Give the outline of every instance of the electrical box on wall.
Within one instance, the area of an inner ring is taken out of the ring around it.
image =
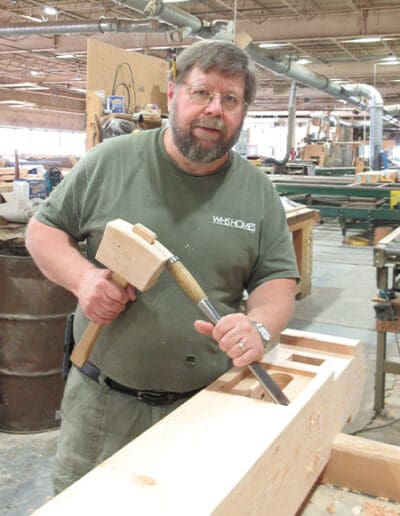
[[[113,95],[111,96],[107,96],[106,99],[106,103],[105,107],[104,112],[108,114],[111,113],[125,113],[124,102],[124,97],[122,96]]]

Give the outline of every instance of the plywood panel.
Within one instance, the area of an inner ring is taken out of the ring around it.
[[[168,62],[151,56],[146,56],[136,52],[130,52],[89,38],[88,42],[87,61],[87,149],[91,148],[97,141],[95,134],[98,126],[95,117],[102,118],[101,107],[102,101],[98,95],[102,91],[106,96],[112,94],[125,96],[125,108],[130,112],[135,112],[135,107],[150,104],[156,104],[163,113],[167,113],[167,92]],[[113,91],[113,84],[120,85]]]

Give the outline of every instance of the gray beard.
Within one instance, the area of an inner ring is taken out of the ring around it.
[[[233,146],[237,142],[242,128],[243,122],[229,140],[225,140],[223,132],[220,140],[206,146],[192,134],[191,129],[203,123],[206,124],[205,120],[209,121],[208,126],[217,128],[221,123],[219,119],[202,119],[193,121],[190,129],[186,130],[180,128],[176,122],[176,117],[175,115],[176,109],[173,105],[170,114],[170,123],[173,139],[176,146],[185,158],[192,162],[209,163],[224,156]]]

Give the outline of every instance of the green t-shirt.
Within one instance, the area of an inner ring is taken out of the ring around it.
[[[42,223],[65,230],[77,240],[87,242],[87,257],[93,260],[107,222],[120,217],[133,224],[140,222],[156,233],[159,241],[179,258],[200,284],[221,315],[238,311],[244,288],[249,292],[271,278],[298,278],[295,256],[284,210],[275,189],[264,173],[232,151],[227,162],[214,175],[194,176],[182,171],[168,155],[163,145],[163,130],[158,129],[109,139],[88,152],[53,192],[36,216]],[[156,389],[182,392],[206,386],[233,365],[211,338],[198,334],[193,326],[193,320],[205,317],[180,288],[168,272],[164,271],[154,287],[138,296],[112,324],[104,328],[97,340],[91,360],[106,375],[123,384],[139,389]],[[78,306],[75,318],[74,333],[77,343],[88,322]]]

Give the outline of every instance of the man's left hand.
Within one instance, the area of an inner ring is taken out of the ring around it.
[[[247,316],[241,313],[235,313],[223,317],[215,326],[211,323],[201,320],[197,320],[194,324],[195,328],[199,333],[213,337],[218,344],[221,350],[225,352],[233,361],[233,364],[237,367],[242,367],[261,360],[264,355],[264,349],[262,339],[251,320],[249,320]]]

